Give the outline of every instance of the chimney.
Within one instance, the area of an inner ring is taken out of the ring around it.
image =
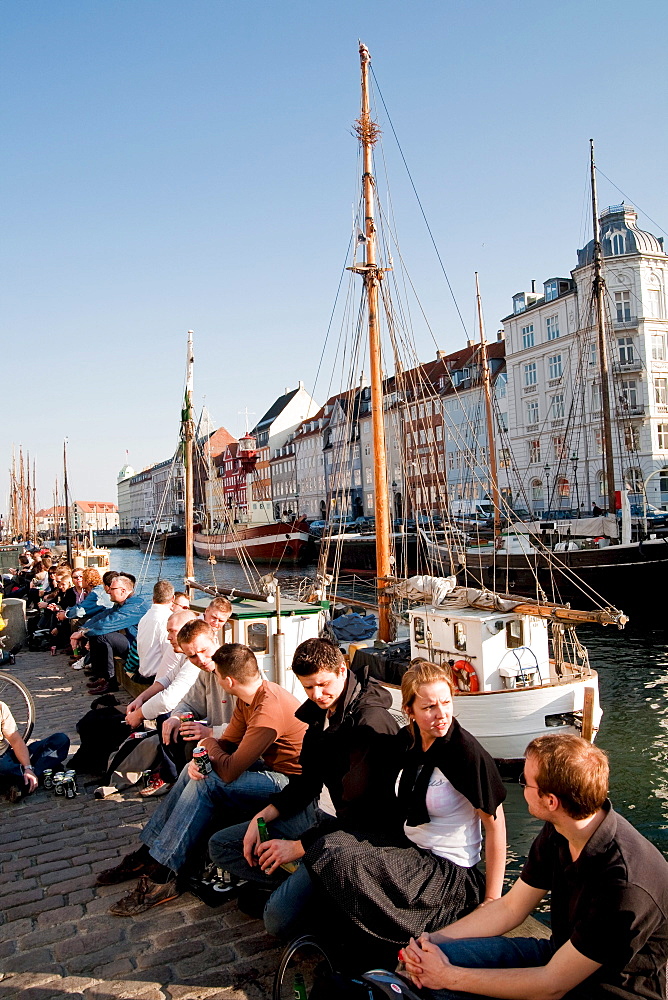
[[[501,329],[497,331],[497,341],[501,342],[505,341],[505,330]]]
[[[300,379],[298,382],[298,389],[304,389],[304,384],[302,380]]]
[[[436,355],[436,360],[443,360],[447,355],[445,351],[438,349],[437,348]]]
[[[531,284],[531,292],[534,293],[535,293],[536,289],[536,283],[535,279],[532,279]]]

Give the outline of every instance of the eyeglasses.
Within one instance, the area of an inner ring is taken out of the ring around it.
[[[538,786],[528,784],[525,777],[524,772],[518,777],[518,783],[524,788],[534,788],[538,789]]]

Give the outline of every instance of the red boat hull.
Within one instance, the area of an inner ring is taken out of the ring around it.
[[[196,556],[205,559],[213,557],[217,560],[237,562],[243,553],[255,562],[264,563],[293,563],[305,561],[312,548],[312,542],[304,519],[289,523],[279,522],[259,526],[237,525],[232,532],[213,534],[194,533],[194,545]]]

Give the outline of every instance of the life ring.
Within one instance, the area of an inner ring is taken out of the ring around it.
[[[452,667],[455,681],[460,691],[467,692],[478,692],[480,689],[479,679],[476,670],[470,661],[460,659],[455,662]]]

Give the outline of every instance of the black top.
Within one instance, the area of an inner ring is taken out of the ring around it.
[[[390,692],[364,672],[359,673],[349,670],[344,690],[325,729],[327,712],[308,699],[294,714],[308,725],[300,754],[301,775],[291,777],[287,786],[270,800],[284,819],[297,814],[318,798],[324,785],[328,788],[338,819],[329,818],[300,837],[305,848],[334,828],[366,829],[373,820],[374,826],[393,799],[393,777],[379,774],[376,734],[395,734],[400,727],[388,710],[392,702]]]
[[[557,949],[570,939],[576,951],[603,966],[587,983],[592,1000],[614,997],[664,1000],[666,984],[665,966],[668,959],[668,864],[656,848],[615,811],[608,800],[604,806],[607,814],[574,863],[571,858],[567,840],[548,822],[533,844],[521,877],[529,886],[551,891],[551,920],[553,941]]]
[[[409,826],[418,826],[431,821],[426,806],[426,796],[429,783],[434,768],[438,768],[459,793],[465,796],[473,807],[494,816],[498,807],[506,797],[506,791],[494,760],[470,733],[462,728],[454,718],[446,734],[434,741],[425,753],[422,749],[420,733],[416,725],[414,741],[408,728],[399,738],[405,752],[398,795],[401,814]]]

